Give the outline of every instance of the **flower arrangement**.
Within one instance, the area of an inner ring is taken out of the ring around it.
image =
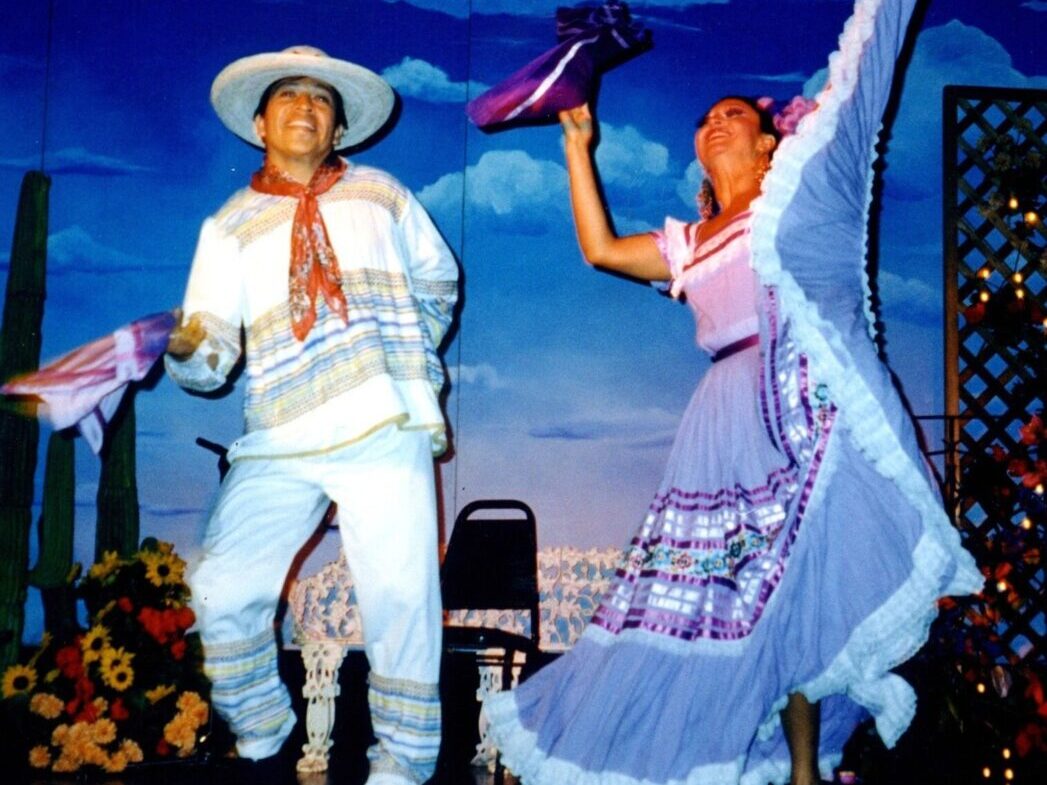
[[[197,635],[186,633],[196,619],[187,604],[189,590],[183,579],[185,564],[170,544],[147,538],[139,552],[125,559],[110,551],[90,569],[77,588],[89,615],[88,629],[60,641],[47,634],[29,661],[9,667],[2,676],[2,695],[29,743],[27,762],[31,768],[61,773],[75,772],[89,766],[112,774],[142,761],[189,757],[198,751],[209,724],[208,684],[201,671],[202,655]]]

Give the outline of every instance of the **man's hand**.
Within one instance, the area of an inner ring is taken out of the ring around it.
[[[192,314],[187,322],[173,329],[169,337],[166,352],[178,360],[184,360],[193,354],[207,335],[206,330],[200,320],[199,314]],[[180,316],[180,311],[176,313]]]

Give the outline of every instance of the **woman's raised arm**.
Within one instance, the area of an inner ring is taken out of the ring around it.
[[[645,234],[618,237],[611,228],[605,207],[600,197],[590,149],[593,135],[592,115],[587,103],[559,113],[559,118],[564,131],[566,160],[570,183],[571,203],[579,245],[586,262],[594,266],[646,280],[669,280],[670,273],[652,236]]]

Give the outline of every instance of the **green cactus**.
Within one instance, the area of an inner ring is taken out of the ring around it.
[[[23,628],[28,566],[28,546],[40,426],[35,417],[25,417],[7,409],[0,409],[0,506],[0,669],[17,661]],[[0,326],[0,381],[39,368],[42,321],[45,293],[46,253],[50,179],[41,172],[28,172],[23,179],[12,246],[2,322]]]
[[[29,574],[29,584],[40,588],[43,601],[45,628],[53,634],[58,635],[76,626],[75,597],[71,583],[74,575],[73,560],[74,516],[75,504],[74,437],[67,430],[51,433],[48,444],[41,516],[38,523],[39,557],[36,564]]]
[[[97,512],[95,560],[100,561],[106,551],[114,551],[125,558],[132,555],[138,550],[139,526],[139,510],[136,481],[135,416],[135,390],[133,384],[128,390],[120,407],[108,427],[106,443],[101,455],[102,463],[97,496]]]

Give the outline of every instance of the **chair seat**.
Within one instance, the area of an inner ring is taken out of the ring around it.
[[[536,646],[531,638],[495,628],[481,627],[447,626],[443,630],[443,641],[445,650],[453,652],[474,653],[487,649],[498,648],[508,651],[536,652]]]

